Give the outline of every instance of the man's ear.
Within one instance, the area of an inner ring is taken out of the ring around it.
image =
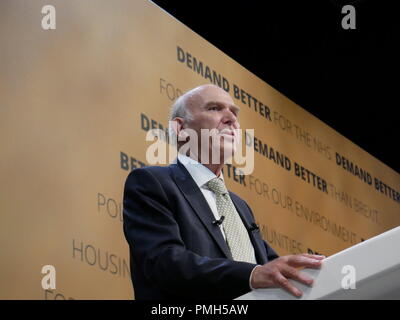
[[[177,117],[172,120],[172,127],[177,137],[182,129],[184,129],[184,125],[185,123],[184,119],[180,117]]]

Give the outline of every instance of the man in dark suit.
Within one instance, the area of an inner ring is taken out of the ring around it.
[[[288,281],[289,277],[311,286],[313,280],[300,272],[297,268],[302,267],[320,268],[323,257],[305,254],[278,257],[274,250],[263,240],[256,225],[252,211],[244,200],[226,189],[221,170],[225,162],[235,152],[237,145],[238,114],[239,110],[228,93],[215,85],[204,85],[191,90],[178,98],[173,107],[170,118],[174,125],[174,131],[177,137],[185,137],[184,141],[178,141],[179,154],[176,163],[163,167],[148,167],[137,169],[131,172],[126,181],[124,195],[124,233],[130,248],[131,270],[136,299],[233,299],[255,288],[270,287],[282,287],[296,296],[301,296],[301,292]],[[201,131],[205,129],[211,130],[211,136],[202,136]],[[180,147],[190,142],[190,152]],[[205,158],[201,152],[206,152]]]

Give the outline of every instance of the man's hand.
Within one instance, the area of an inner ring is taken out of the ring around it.
[[[254,269],[251,279],[251,285],[254,289],[259,288],[276,287],[280,287],[286,290],[298,298],[302,295],[302,291],[301,291],[290,283],[287,279],[293,279],[310,286],[313,284],[313,279],[301,272],[296,268],[310,268],[317,269],[321,267],[322,261],[325,257],[320,255],[302,254],[296,255],[288,255],[277,258],[272,261],[265,264]]]

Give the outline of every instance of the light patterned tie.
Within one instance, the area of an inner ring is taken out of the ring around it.
[[[227,189],[222,179],[215,177],[207,183],[208,188],[216,194],[216,202],[219,215],[225,217],[222,223],[226,238],[227,243],[232,255],[234,261],[242,261],[252,263],[256,263],[254,249],[252,245],[247,231],[230,197]]]

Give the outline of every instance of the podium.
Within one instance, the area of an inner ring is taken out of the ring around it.
[[[338,300],[386,299],[400,299],[400,227],[397,227],[324,259],[320,269],[304,269],[301,271],[310,276],[314,279],[314,285],[309,287],[294,280],[289,280],[298,288],[303,291],[303,295],[300,299],[295,297],[283,289],[279,288],[275,288],[255,289],[248,293],[237,298],[236,300],[313,300],[317,299]]]

